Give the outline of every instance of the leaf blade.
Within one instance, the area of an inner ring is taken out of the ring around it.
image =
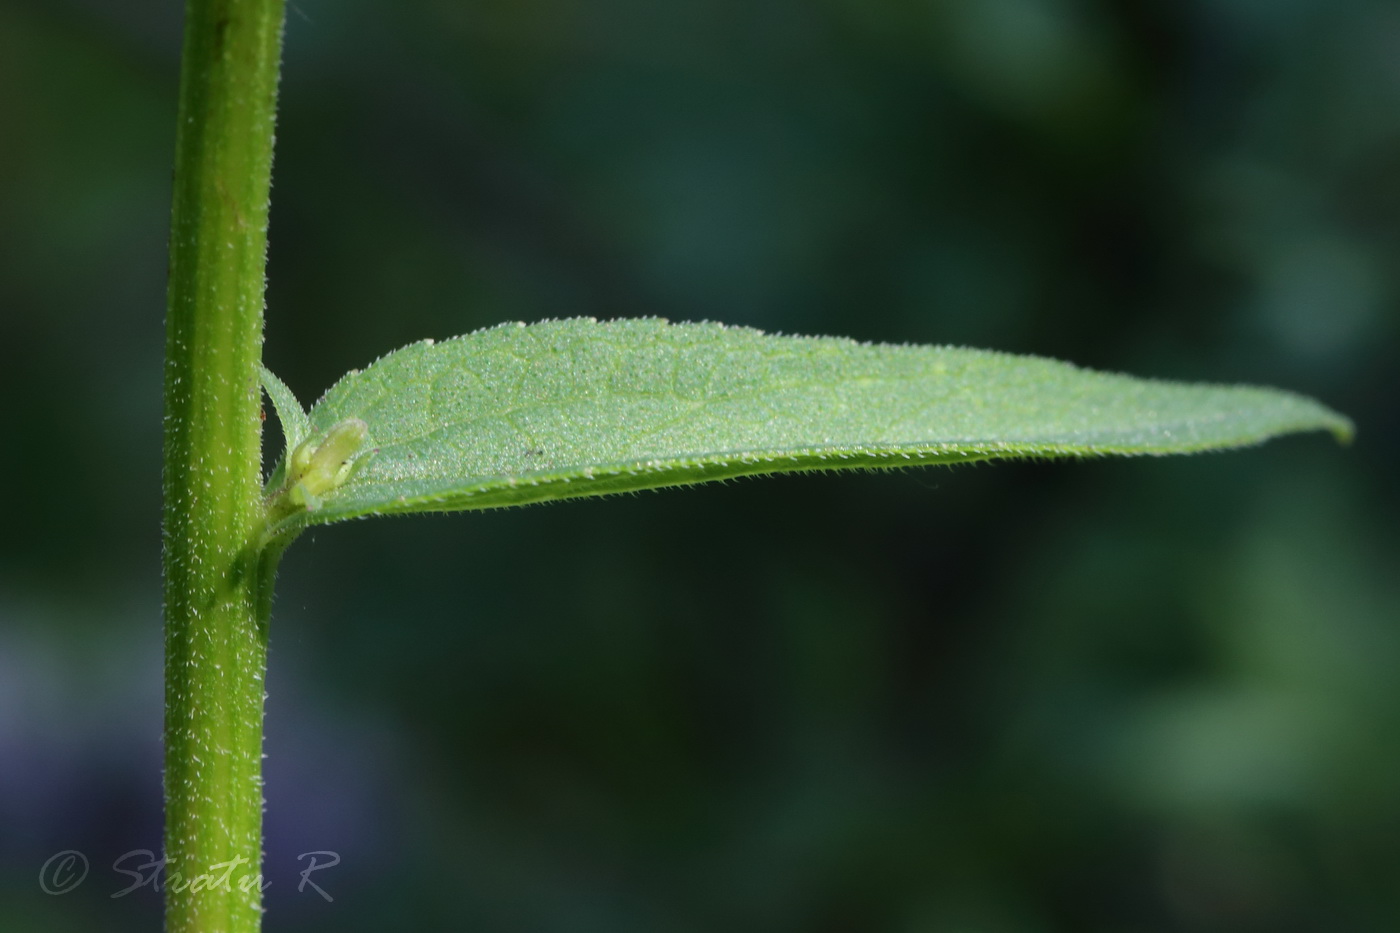
[[[285,476],[288,456],[306,439],[311,430],[309,418],[290,388],[266,366],[259,364],[261,386],[272,402],[284,439],[284,450],[266,480],[264,489],[265,493],[280,486]]]
[[[307,415],[292,391],[284,382],[265,366],[259,366],[262,386],[271,400],[284,436],[285,445],[288,450],[295,449],[310,433],[310,423]]]
[[[316,434],[349,417],[366,421],[374,454],[305,522],[324,523],[368,515],[486,508],[691,483],[767,472],[888,467],[1021,456],[1160,455],[1243,446],[1297,431],[1330,430],[1342,441],[1350,437],[1351,423],[1315,401],[1275,389],[1169,383],[1085,370],[1053,360],[958,348],[860,344],[843,338],[770,336],[750,329],[645,319],[599,322],[577,319],[528,325],[503,325],[435,344],[427,340],[396,351],[340,380],[309,412],[310,432]]]

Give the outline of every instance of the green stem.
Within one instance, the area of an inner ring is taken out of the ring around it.
[[[260,485],[260,364],[268,203],[283,12],[283,0],[187,0],[180,89],[172,218],[165,375],[164,546],[166,677],[165,761],[167,886],[166,927],[172,933],[255,933],[260,925],[262,727],[268,605],[277,555],[257,547],[265,518]]]

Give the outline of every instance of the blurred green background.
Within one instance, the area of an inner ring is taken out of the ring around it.
[[[1317,434],[1225,456],[776,479],[497,513],[348,524],[309,534],[283,563],[268,685],[267,930],[712,931],[1027,933],[1400,930],[1400,335],[1400,5],[1390,0],[295,0],[289,16],[272,214],[267,361],[308,402],[348,369],[422,336],[446,337],[505,320],[650,314],[865,339],[979,345],[1158,377],[1272,383],[1315,395],[1359,422],[1350,451]],[[0,928],[8,932],[156,929],[159,897],[111,868],[123,852],[160,847],[159,431],[164,275],[180,22],[176,0],[0,0],[0,384],[6,397],[0,549]],[[89,857],[91,876],[63,897],[40,890],[44,860],[69,848]],[[342,863],[312,877],[335,901],[297,887],[301,853],[336,851]]]

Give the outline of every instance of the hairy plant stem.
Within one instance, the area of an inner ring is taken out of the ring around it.
[[[258,369],[261,354],[266,238],[275,108],[284,12],[282,0],[187,0],[181,72],[172,213],[164,395],[165,797],[166,929],[172,933],[256,933],[261,919],[262,724],[270,589],[279,551],[258,547],[265,518],[260,485],[260,391]]]

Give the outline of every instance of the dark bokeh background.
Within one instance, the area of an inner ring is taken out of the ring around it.
[[[1163,377],[1271,383],[1314,394],[1358,420],[1354,448],[1307,436],[1228,456],[793,478],[476,515],[358,523],[317,531],[287,556],[274,620],[267,746],[268,930],[709,931],[1029,933],[1400,930],[1400,378],[1400,5],[1386,0],[340,0],[297,0],[290,9],[272,224],[267,360],[308,402],[341,373],[401,344],[514,319],[651,314],[876,340],[975,344]],[[159,847],[159,387],[167,216],[180,24],[176,0],[0,0],[0,386],[4,391],[0,568],[0,925],[6,932],[155,929],[159,899],[109,867],[124,851]],[[39,868],[64,848],[85,852],[93,873],[73,894],[43,895]],[[337,851],[342,864],[314,877],[335,901],[296,889],[301,852]]]

